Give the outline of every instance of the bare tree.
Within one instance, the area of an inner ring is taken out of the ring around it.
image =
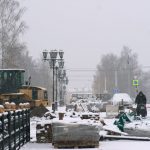
[[[138,66],[137,54],[132,52],[133,51],[126,46],[124,46],[122,51],[120,57],[117,56],[113,54],[108,54],[103,56],[99,64],[98,64],[96,73],[94,77],[93,88],[93,92],[94,90],[95,94],[102,93],[105,91],[109,92],[110,93],[116,92],[116,90],[119,92],[124,92],[128,93],[132,96],[136,95],[135,94],[135,89],[132,85],[132,81],[134,78],[134,76],[138,76],[139,79],[141,75],[141,70],[139,64]]]
[[[27,52],[23,54],[22,53],[21,58],[20,67],[24,69],[25,69],[25,81],[28,81],[30,76],[31,80],[31,86],[36,86],[45,87],[48,91],[49,99],[53,99],[51,98],[52,94],[52,73],[49,67],[49,64],[42,61],[42,57],[41,59],[34,60],[29,54],[29,52]]]
[[[0,41],[1,59],[1,67],[3,68],[7,68],[11,67],[14,68],[18,68],[19,66],[19,60],[21,55],[23,51],[26,47],[24,43],[21,42],[21,36],[24,32],[26,28],[25,22],[21,20],[21,18],[23,14],[25,9],[24,8],[20,8],[20,3],[16,0],[0,0]]]
[[[136,53],[132,53],[134,52],[129,48],[130,47],[124,46],[122,52],[121,50],[121,55],[119,60],[120,62],[120,68],[118,73],[119,87],[121,91],[129,93],[132,96],[136,95],[133,93],[135,93],[135,89],[132,85],[132,81],[135,77],[136,75],[139,79],[141,75],[141,68],[138,63],[138,57]]]
[[[118,57],[113,54],[106,54],[108,55],[103,55],[103,56],[100,63],[98,64],[96,74],[94,77],[94,82],[93,86],[97,87],[94,91],[97,93],[95,94],[100,94],[104,92],[105,92],[109,91],[108,92],[112,91],[112,87],[115,87],[115,73],[116,67],[118,63]]]

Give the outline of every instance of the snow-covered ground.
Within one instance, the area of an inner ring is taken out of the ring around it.
[[[89,148],[91,150],[135,150],[141,150],[141,149],[145,150],[149,150],[150,148],[150,141],[140,141],[122,140],[113,140],[111,141],[100,141],[99,146],[99,148]],[[44,122],[45,122],[44,118],[32,118],[31,125],[31,136],[32,138],[30,143],[28,143],[21,148],[21,150],[50,150],[55,148],[49,143],[43,144],[35,143],[36,139],[36,131],[35,129],[37,121]],[[77,118],[71,118],[70,120],[66,115],[66,118],[63,120],[66,121],[69,119],[70,122],[71,120],[74,121],[81,122],[83,121]],[[114,120],[115,119],[106,120],[104,119],[107,124],[111,124]],[[99,115],[102,117],[105,117],[105,113],[103,113]],[[148,110],[148,119],[150,116],[150,110]],[[62,108],[58,111],[64,111],[64,108]],[[88,148],[84,148],[81,150],[87,150]],[[92,120],[88,122],[88,123],[92,123]],[[57,120],[56,118],[55,120]]]
[[[149,150],[150,148],[150,142],[146,141],[145,142],[143,141],[128,141],[120,140],[116,141],[117,140],[113,141],[104,141],[100,142],[99,147],[100,148],[89,148],[89,150]],[[49,150],[54,149],[52,145],[48,143],[44,144],[32,143],[28,143],[22,147],[21,150]],[[79,149],[82,150],[87,150],[87,148],[82,148],[84,149]],[[65,149],[68,150],[70,149]]]

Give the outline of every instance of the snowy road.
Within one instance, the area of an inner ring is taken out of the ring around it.
[[[117,141],[110,141],[100,142],[100,144],[99,148],[89,148],[89,150],[143,150],[141,149],[145,150],[149,150],[150,148],[150,142],[138,141],[127,141],[119,140]],[[30,143],[26,144],[23,148],[22,146],[21,150],[49,150],[54,149],[52,145],[50,144],[41,144],[33,143]],[[87,150],[87,148],[83,149],[79,149],[82,150]],[[65,149],[68,150],[70,149]]]

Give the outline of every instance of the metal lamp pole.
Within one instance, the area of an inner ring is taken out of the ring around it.
[[[64,103],[65,105],[67,101],[66,100],[66,84],[67,86],[69,81],[67,76],[66,75],[63,81],[64,82],[63,91],[63,97]]]
[[[52,109],[55,113],[55,99],[54,94],[55,96],[54,91],[55,87],[54,80],[54,70],[55,62],[54,58],[52,62],[53,64],[53,98]]]
[[[59,57],[61,58],[56,60],[58,60],[56,68],[56,101],[55,104],[57,110],[58,104],[58,99],[57,98],[58,98],[57,94],[58,96],[58,91],[57,87],[58,81],[58,71],[59,67],[61,70],[64,66],[64,64],[63,57],[64,53],[61,49],[59,52]]]
[[[54,77],[55,69],[55,65],[58,51],[57,53],[57,50],[52,50],[49,52],[50,56],[50,60],[52,60],[53,66],[53,98],[52,109],[55,113],[56,108],[55,107],[55,88]]]
[[[61,72],[61,80],[60,93],[60,99],[62,107],[64,104],[64,97],[63,94],[64,96],[63,91],[64,80],[66,76],[66,70],[63,69]]]
[[[50,56],[50,58],[47,58],[48,53],[45,49],[43,52],[43,60],[45,61],[49,61],[50,68],[51,68],[51,64],[52,62],[53,76],[53,95],[52,93],[53,96],[52,109],[55,113],[56,108],[54,107],[56,107],[55,104],[55,85],[54,81],[55,71],[55,65],[56,61],[63,61],[63,56],[64,52],[61,50],[58,52],[57,50],[52,50],[49,52]],[[57,54],[59,53],[59,55],[60,59],[57,59]]]
[[[56,111],[58,106],[57,97],[57,85],[58,73],[58,65],[54,68],[56,68],[56,98],[55,105]]]
[[[61,97],[62,93],[61,95],[62,91],[61,93],[62,82],[62,78],[63,74],[62,76],[62,70],[64,67],[64,61],[60,61],[58,62],[59,64],[59,68],[60,68],[58,72],[57,70],[58,75],[57,73],[59,80],[59,88],[60,100],[61,102],[62,95]],[[61,104],[60,103],[60,105],[61,105]]]

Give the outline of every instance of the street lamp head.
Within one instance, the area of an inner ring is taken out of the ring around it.
[[[50,53],[50,58],[52,59],[56,59],[57,57],[57,52],[58,54],[57,50],[51,50]]]
[[[45,50],[43,52],[43,59],[46,60],[48,52]]]
[[[63,58],[64,52],[62,51],[64,50],[59,50],[59,56],[62,60]]]

